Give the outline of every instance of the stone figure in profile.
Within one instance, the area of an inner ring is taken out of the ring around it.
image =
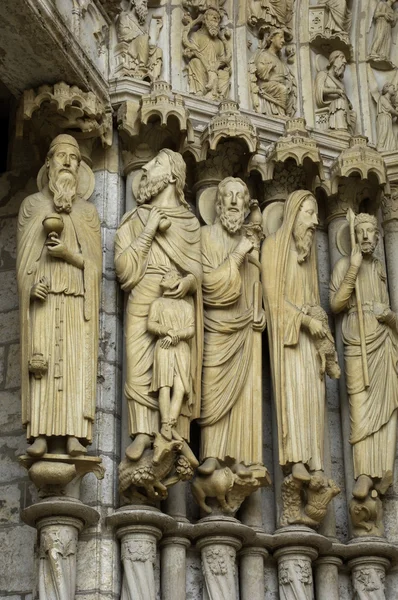
[[[214,224],[202,228],[203,293],[205,330],[202,385],[201,438],[199,477],[194,483],[194,495],[199,498],[201,478],[211,478],[218,469],[229,468],[230,494],[223,506],[226,511],[235,512],[245,496],[237,503],[232,490],[235,475],[240,478],[242,490],[246,481],[248,490],[246,495],[261,484],[256,475],[267,472],[262,464],[261,385],[258,389],[258,381],[261,377],[261,332],[265,326],[265,315],[262,308],[259,263],[250,254],[259,244],[260,226],[245,224],[245,215],[249,212],[250,198],[247,186],[240,178],[226,177],[217,188],[216,209],[217,216]],[[209,496],[210,484],[203,482]]]
[[[264,47],[258,50],[250,61],[249,68],[253,106],[256,112],[274,116],[293,117],[296,110],[296,85],[294,77],[286,63],[282,58],[281,52],[285,44],[284,33],[282,29],[272,29],[265,41]]]
[[[230,45],[227,38],[227,31],[221,27],[222,15],[217,7],[209,7],[194,20],[187,12],[182,20],[185,26],[183,30],[182,42],[184,48],[183,55],[188,62],[188,79],[190,92],[215,100],[220,100],[227,97],[230,85],[231,63],[232,58]],[[193,30],[197,23],[201,23],[199,29]]]
[[[335,131],[347,131],[352,134],[355,132],[356,116],[351,103],[346,93],[343,79],[347,62],[343,52],[339,50],[335,50],[329,56],[329,60],[326,69],[318,72],[315,82],[315,97],[318,108],[328,108],[328,121],[329,129]]]
[[[350,404],[351,424],[351,435],[350,440],[353,450],[355,484],[353,492],[354,499],[364,501],[373,487],[384,492],[392,480],[396,447],[398,395],[398,379],[396,366],[398,362],[398,316],[391,310],[384,267],[374,254],[379,237],[376,217],[363,213],[357,215],[354,222],[356,243],[350,255],[340,259],[334,268],[330,285],[330,301],[332,310],[336,313],[344,313],[342,331],[345,348],[345,365],[346,381]],[[365,359],[369,382],[365,381],[363,365]],[[357,296],[358,289],[361,300],[361,310],[358,309]],[[363,319],[363,340],[361,340],[360,319]],[[363,353],[361,342],[365,344],[365,357]]]
[[[286,476],[283,499],[295,496],[300,502],[300,487],[309,484],[312,494],[326,486],[332,491],[327,493],[328,501],[333,497],[333,488],[328,480],[322,485],[312,480],[315,472],[323,471],[324,426],[325,406],[325,385],[321,370],[321,359],[318,349],[318,341],[329,335],[328,327],[321,316],[320,305],[315,250],[315,231],[318,224],[318,208],[314,197],[309,191],[296,191],[291,194],[285,204],[282,225],[277,231],[266,238],[262,248],[262,277],[267,317],[267,325],[270,347],[273,386],[278,428],[279,462]],[[292,511],[284,524],[299,522],[313,526],[313,521],[307,517],[297,518],[299,512],[304,513],[304,507],[298,506],[294,516]],[[340,376],[337,370],[332,376]]]
[[[396,135],[393,128],[393,123],[398,116],[398,111],[395,105],[396,95],[396,91],[395,86],[390,82],[386,82],[383,87],[380,95],[377,101],[377,118],[376,122],[377,148],[380,151],[392,151],[397,149],[397,142]]]
[[[100,285],[102,266],[102,253],[99,218],[95,207],[80,196],[78,185],[81,156],[78,144],[71,135],[58,135],[52,142],[45,163],[48,181],[40,191],[26,198],[20,207],[18,223],[17,275],[21,313],[21,386],[23,423],[27,430],[27,438],[32,444],[27,451],[30,456],[39,457],[47,452],[66,453],[72,456],[85,455],[87,444],[91,443],[95,409],[98,344],[98,320]]]
[[[369,58],[378,61],[390,61],[392,40],[392,30],[395,26],[397,22],[398,16],[393,7],[396,3],[396,0],[380,0],[377,4],[373,17],[374,27],[374,33]]]
[[[115,243],[115,264],[117,276],[123,289],[128,295],[125,326],[126,366],[125,394],[128,402],[129,432],[133,440],[126,450],[126,458],[131,461],[138,461],[146,449],[151,447],[153,436],[162,431],[166,435],[189,441],[189,429],[191,418],[199,417],[202,345],[202,308],[201,293],[202,275],[199,222],[189,209],[183,193],[186,168],[181,154],[165,149],[143,167],[143,173],[138,190],[137,207],[125,215],[117,231]],[[174,300],[171,313],[159,314],[159,300],[168,306]],[[184,299],[184,307],[177,319],[174,315],[177,303]],[[175,398],[166,395],[165,389],[173,386]],[[164,364],[160,364],[160,353],[170,355]],[[186,354],[189,347],[190,361]]]

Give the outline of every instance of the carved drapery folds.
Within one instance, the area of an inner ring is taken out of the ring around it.
[[[183,29],[182,33],[183,55],[187,63],[188,88],[190,92],[212,100],[221,100],[229,95],[232,53],[231,49],[229,24],[226,12],[221,6],[224,2],[194,2],[187,0],[182,3],[186,11],[183,17]]]
[[[391,52],[393,37],[393,31],[397,23],[398,18],[398,14],[394,8],[396,4],[396,0],[373,0],[369,5],[369,12],[372,13],[373,34],[368,56],[368,60],[375,69],[387,70],[395,68],[395,66],[391,59]]]
[[[323,52],[325,48],[330,52],[332,50],[342,50],[348,59],[353,51],[350,42],[350,32],[352,17],[347,0],[318,0],[318,3],[310,5],[309,10],[309,24],[310,42],[312,46]]]

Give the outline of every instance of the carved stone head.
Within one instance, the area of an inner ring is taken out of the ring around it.
[[[77,182],[77,176],[81,158],[79,146],[75,139],[71,136],[66,134],[60,134],[52,142],[46,158],[46,162],[49,184],[49,188],[53,195],[55,208],[56,212],[70,212],[72,208],[72,203],[76,196]]]
[[[281,51],[285,44],[285,40],[284,31],[281,29],[276,28],[272,28],[270,31],[268,36],[264,44],[264,48],[272,48],[277,54]]]
[[[354,223],[356,236],[358,242],[361,248],[362,254],[373,254],[378,242],[379,236],[379,232],[377,224],[377,219],[372,215],[365,213],[361,213],[356,215]]]
[[[214,8],[210,8],[205,11],[203,21],[205,26],[210,36],[214,38],[218,36],[220,32],[220,28],[221,16],[218,11]]]
[[[184,196],[184,190],[186,174],[186,166],[184,160],[180,154],[169,149],[162,149],[152,160],[142,167],[143,172],[138,191],[138,196],[137,200],[140,205],[147,202],[159,194],[170,184],[175,185],[176,196],[180,203],[187,207],[188,205]]]
[[[165,273],[162,278],[160,282],[160,286],[163,291],[163,295],[167,296],[168,291],[174,288],[178,282],[182,279],[182,275],[175,269],[171,269]]]
[[[310,253],[313,242],[315,230],[319,222],[318,219],[318,209],[315,197],[310,192],[308,195],[302,202],[294,223],[293,230],[293,236],[298,254],[298,262],[301,263],[306,260]]]
[[[328,70],[332,71],[335,77],[341,79],[343,78],[347,62],[344,54],[341,50],[337,50],[332,52],[329,56]]]
[[[248,189],[245,183],[240,178],[226,177],[219,185],[217,190],[216,205],[216,212],[224,228],[230,233],[235,233],[241,229],[245,218],[245,215],[249,208],[250,201],[250,197]]]

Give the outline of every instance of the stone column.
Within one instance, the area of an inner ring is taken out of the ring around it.
[[[384,557],[370,556],[362,556],[349,561],[348,565],[351,569],[353,589],[356,596],[362,600],[385,600],[385,574],[390,565],[390,561]]]
[[[176,535],[169,535],[163,538],[160,545],[161,549],[161,600],[186,600],[186,552],[190,545],[190,541],[186,536]]]
[[[240,592],[241,600],[263,600],[265,594],[264,561],[268,555],[267,550],[263,547],[248,545],[243,548],[239,553],[240,561]],[[262,520],[261,488],[248,497],[243,504],[240,513],[240,517],[243,523],[257,532],[263,533]]]
[[[384,235],[384,243],[386,259],[388,279],[388,284],[391,307],[393,311],[398,312],[398,189],[393,187],[392,194],[383,198],[382,212]]]
[[[322,599],[323,598],[330,600],[340,600],[339,587],[339,569],[343,563],[340,558],[333,556],[322,556],[316,560],[314,565],[315,577],[315,586],[316,598]]]
[[[110,526],[116,529],[116,535],[121,541],[121,556],[123,568],[121,600],[156,600],[155,566],[157,550],[157,543],[164,532],[172,529],[174,525],[173,519],[154,508],[135,505],[131,505],[117,510],[107,521]]]
[[[312,572],[312,561],[317,557],[318,553],[314,548],[302,546],[286,546],[277,550],[274,555],[278,562],[278,576],[280,597],[286,600],[314,600],[314,590]]]
[[[39,600],[74,600],[76,591],[76,578],[77,568],[76,561],[78,536],[82,529],[96,523],[99,519],[99,513],[95,510],[72,498],[61,498],[54,497],[41,501],[23,510],[21,516],[24,522],[38,530],[39,561],[38,578]]]

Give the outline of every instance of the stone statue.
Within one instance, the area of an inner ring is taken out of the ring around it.
[[[201,506],[206,510],[203,502],[206,496],[216,497],[224,511],[235,512],[238,507],[233,497],[235,484],[248,487],[247,495],[258,487],[267,474],[262,462],[261,386],[257,389],[256,378],[261,380],[261,340],[259,333],[265,328],[265,315],[262,308],[261,289],[259,283],[259,262],[249,254],[259,245],[260,226],[254,224],[244,225],[245,215],[249,210],[250,200],[248,188],[240,178],[227,177],[218,186],[216,204],[217,217],[215,223],[202,228],[203,292],[205,332],[202,385],[201,440],[200,456],[203,463],[198,469],[199,477],[194,483],[194,493]]]
[[[162,50],[157,45],[152,43],[149,32],[148,21],[148,0],[129,0],[127,9],[122,11],[118,17],[117,22],[117,32],[119,43],[115,49],[116,69],[116,74],[127,75],[140,79],[146,79],[150,81],[154,81],[158,79],[160,75],[162,67],[163,55]],[[161,19],[158,26],[157,37],[161,27]]]
[[[199,222],[189,209],[183,193],[186,167],[181,155],[165,148],[152,160],[144,166],[138,192],[138,207],[125,215],[117,231],[115,245],[115,263],[117,276],[124,291],[129,294],[126,313],[125,333],[126,341],[126,372],[125,393],[128,401],[129,431],[134,440],[126,450],[127,460],[138,461],[150,446],[154,435],[160,432],[169,442],[173,438],[181,441],[189,439],[189,427],[191,419],[199,416],[202,345],[202,310],[201,291],[202,275]],[[190,452],[185,443],[186,453]]]
[[[319,108],[328,107],[329,129],[337,131],[343,130],[353,134],[355,130],[356,120],[356,114],[352,109],[352,105],[346,94],[343,79],[347,62],[343,52],[339,50],[331,52],[329,57],[329,61],[326,69],[318,72],[315,82],[315,93],[316,103]]]
[[[372,44],[371,46],[369,58],[378,61],[390,61],[392,38],[392,29],[396,24],[398,16],[393,7],[397,0],[380,0],[377,5],[374,13],[373,20],[375,24]]]
[[[230,84],[231,62],[231,52],[230,45],[227,39],[228,31],[221,27],[221,14],[218,8],[212,7],[207,9],[194,20],[186,13],[183,20],[184,26],[182,40],[184,49],[183,54],[188,61],[188,78],[190,92],[215,100],[221,100],[227,96]],[[194,27],[200,23],[200,28],[191,33]]]
[[[340,258],[334,269],[330,286],[331,309],[336,313],[344,313],[342,331],[345,348],[345,370],[351,417],[351,443],[353,447],[355,485],[353,495],[355,499],[364,500],[373,488],[383,493],[387,490],[383,489],[386,478],[390,484],[394,466],[396,443],[398,392],[397,370],[398,352],[397,316],[390,308],[385,272],[380,262],[374,255],[379,236],[376,217],[362,213],[356,216],[352,227],[355,231],[356,241],[350,256]]]
[[[26,198],[20,208],[18,222],[17,276],[20,300],[21,324],[21,386],[23,422],[27,430],[27,439],[34,443],[26,450],[31,457],[40,457],[48,451],[78,456],[86,453],[86,446],[92,441],[92,428],[95,412],[99,298],[102,267],[102,253],[99,218],[95,207],[79,195],[78,187],[81,156],[78,143],[72,136],[63,134],[58,136],[52,141],[46,160],[48,183],[41,191]]]
[[[285,44],[284,33],[282,29],[272,29],[265,42],[264,48],[259,49],[252,58],[249,66],[252,100],[255,111],[272,116],[279,116],[290,117],[294,116],[296,109],[296,85],[294,77],[288,66],[281,58],[281,51]]]
[[[327,15],[325,26],[325,34],[330,37],[336,34],[349,32],[351,24],[351,12],[347,6],[347,0],[326,0],[324,4]]]
[[[398,112],[394,104],[396,93],[395,87],[391,82],[386,82],[383,87],[377,102],[377,120],[376,122],[377,146],[378,151],[391,151],[397,149],[397,140],[393,128],[393,122],[398,116]]]
[[[313,526],[314,517],[293,518],[300,513],[304,513],[305,504],[316,505],[315,494],[319,492],[319,503],[325,510],[326,504],[321,500],[327,498],[329,502],[334,493],[328,492],[335,489],[329,480],[322,482],[311,473],[323,471],[324,419],[325,389],[322,371],[322,359],[317,347],[317,342],[331,334],[320,315],[311,312],[311,308],[320,306],[314,242],[318,216],[317,202],[309,191],[296,191],[290,195],[284,207],[283,223],[278,231],[268,236],[262,247],[262,277],[266,306],[274,394],[277,416],[279,451],[279,461],[287,476],[282,495],[285,506],[288,500],[291,508],[289,517],[284,505],[282,524],[297,522]],[[302,509],[297,505],[294,510],[294,498],[297,503],[303,501]],[[307,490],[302,489],[303,485],[308,486]],[[331,375],[337,378],[338,372]]]
[[[248,21],[251,26],[259,26],[263,32],[276,28],[283,30],[287,41],[292,40],[292,26],[293,8],[294,0],[251,0],[249,7],[249,16]]]

